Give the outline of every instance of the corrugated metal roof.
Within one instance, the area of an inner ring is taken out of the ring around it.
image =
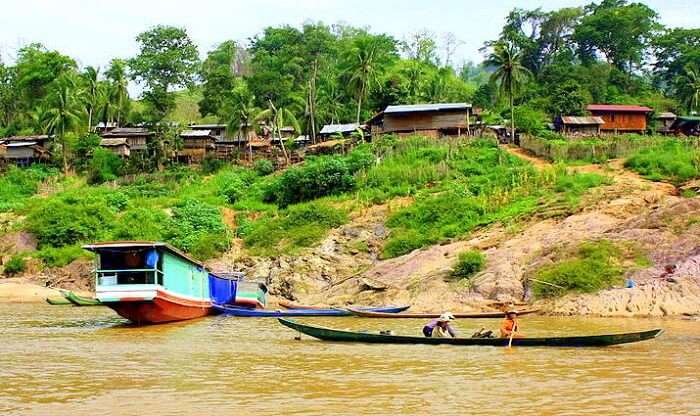
[[[9,142],[5,144],[3,144],[7,147],[25,147],[32,146],[37,144],[37,142],[30,141],[28,142]]]
[[[631,112],[651,112],[653,109],[646,107],[642,106],[630,105],[619,105],[597,104],[591,104],[587,106],[587,111],[608,111]]]
[[[562,123],[568,125],[601,125],[605,123],[601,117],[592,117],[570,116],[562,116],[561,119]]]
[[[677,117],[674,113],[670,112],[661,112],[663,113],[659,113],[656,117],[658,119],[674,119]]]
[[[129,145],[126,138],[103,138],[100,143],[100,146],[109,147],[124,145],[129,146]]]
[[[359,128],[359,123],[349,123],[347,124],[332,124],[324,125],[322,129],[319,133],[324,134],[345,133],[354,131]]]
[[[457,110],[466,110],[471,108],[471,104],[463,103],[437,103],[435,104],[424,104],[402,105],[396,105],[388,106],[384,111],[385,114],[396,113],[425,112],[434,111]]]
[[[198,130],[207,129],[214,129],[225,128],[228,126],[225,124],[191,124],[188,126],[192,129]]]
[[[180,136],[185,137],[206,137],[211,136],[211,130],[186,130],[182,132],[181,131]]]

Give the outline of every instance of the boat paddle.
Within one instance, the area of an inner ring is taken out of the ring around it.
[[[514,322],[513,329],[512,327],[511,333],[509,337],[508,348],[511,348],[514,335],[517,329],[517,323]]]

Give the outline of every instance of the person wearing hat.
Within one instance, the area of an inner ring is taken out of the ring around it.
[[[456,320],[453,314],[449,312],[445,312],[436,319],[433,320],[423,327],[423,333],[425,337],[429,337],[442,338],[451,337],[455,338],[457,336],[457,332],[450,325],[451,321]]]
[[[512,333],[512,337],[517,338],[522,337],[522,334],[519,333],[519,323],[517,320],[517,311],[512,309],[506,312],[506,315],[500,329],[501,337],[504,338],[510,338]]]

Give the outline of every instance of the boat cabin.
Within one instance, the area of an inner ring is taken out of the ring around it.
[[[84,248],[95,253],[96,295],[101,302],[114,302],[134,298],[145,301],[154,299],[160,290],[170,293],[174,296],[209,300],[208,274],[203,265],[170,245],[158,242],[138,242],[126,241],[100,243],[84,246]]]

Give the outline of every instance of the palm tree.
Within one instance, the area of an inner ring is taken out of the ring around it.
[[[500,42],[496,44],[493,51],[486,60],[486,65],[495,66],[496,70],[491,76],[491,82],[496,82],[499,86],[500,91],[508,97],[511,116],[511,140],[514,140],[515,129],[514,108],[514,96],[531,75],[531,72],[521,64],[521,54],[513,44]]]
[[[294,131],[298,132],[301,130],[297,119],[292,111],[286,107],[276,107],[272,101],[268,99],[269,106],[268,108],[259,112],[255,118],[255,121],[265,120],[269,120],[273,128],[273,139],[275,135],[275,131],[280,142],[284,157],[287,164],[289,164],[289,157],[283,140],[281,134],[281,128],[288,126],[293,127]]]
[[[79,124],[83,115],[83,109],[81,97],[81,92],[77,87],[75,78],[70,74],[63,74],[53,82],[47,100],[48,109],[47,114],[47,123],[48,131],[54,134],[61,143],[62,151],[62,161],[64,174],[68,174],[68,169],[67,148],[65,138],[66,132],[77,127]]]
[[[677,84],[679,84],[679,95],[684,104],[686,105],[690,113],[700,108],[700,67],[697,63],[685,64],[683,74],[678,77]]]
[[[357,97],[357,111],[356,122],[359,123],[360,119],[363,101],[367,94],[372,84],[377,82],[380,63],[380,44],[375,38],[368,36],[360,36],[355,40],[346,57],[346,66],[345,70],[349,78],[349,86],[356,91]]]
[[[95,68],[89,65],[85,70],[83,77],[86,83],[85,97],[87,113],[88,113],[88,133],[92,132],[93,113],[97,110],[99,94],[98,88],[99,84],[98,80],[99,72],[99,68]]]
[[[125,61],[118,59],[114,59],[110,64],[110,66],[106,72],[106,76],[111,82],[113,88],[111,90],[110,99],[115,103],[116,111],[116,120],[117,126],[121,127],[122,118],[125,109],[125,105],[129,102],[128,89],[127,90],[128,84]]]
[[[234,132],[245,139],[248,144],[249,161],[252,162],[253,158],[252,151],[252,144],[250,140],[250,135],[251,129],[254,129],[259,111],[254,104],[254,98],[251,94],[238,101],[234,105],[227,124],[227,130],[230,132]]]

